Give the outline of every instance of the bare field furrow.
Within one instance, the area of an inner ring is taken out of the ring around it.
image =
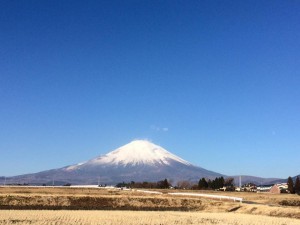
[[[27,211],[5,210],[0,212],[0,224],[6,225],[15,224],[30,224],[59,225],[94,225],[98,224],[105,225],[167,225],[171,224],[184,225],[194,224],[215,225],[219,224],[226,225],[284,225],[299,225],[299,220],[287,218],[278,218],[272,217],[240,214],[218,213],[190,212],[173,212],[169,211],[161,212],[156,212],[150,211],[146,212],[108,211],[70,211],[72,210],[64,211],[49,211],[45,210],[41,211]]]

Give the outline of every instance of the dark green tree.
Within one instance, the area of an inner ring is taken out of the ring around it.
[[[165,180],[158,181],[157,184],[158,188],[166,189],[170,187],[170,185],[167,179],[163,179]]]
[[[206,180],[204,179],[206,178],[203,178],[199,180],[198,184],[198,188],[201,189],[207,189],[208,188],[208,184]]]
[[[210,179],[207,181],[208,187],[208,189],[211,189],[212,187],[212,181]]]
[[[212,190],[216,189],[216,180],[215,179],[211,181],[211,186],[210,184],[211,189],[214,189]]]
[[[217,176],[216,179],[213,180],[213,184],[214,188],[212,189],[219,189],[219,179]]]
[[[223,176],[221,177],[220,178],[220,182],[219,180],[220,184],[220,188],[224,187],[225,181]]]
[[[129,186],[128,184],[123,181],[122,183],[119,183],[115,186],[119,188],[123,188]]]
[[[287,183],[288,187],[288,191],[292,194],[294,193],[294,186],[293,179],[290,177],[288,177]]]
[[[298,175],[295,182],[295,188],[294,189],[295,193],[300,194],[300,179]]]
[[[218,179],[218,176],[215,180],[214,188],[216,189],[220,189],[221,188],[224,186],[224,182],[225,182],[223,177],[219,177]]]

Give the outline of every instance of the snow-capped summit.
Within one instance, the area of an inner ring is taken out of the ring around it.
[[[105,155],[89,161],[86,163],[91,164],[100,164],[123,165],[139,165],[146,164],[151,165],[160,164],[169,165],[171,160],[173,160],[186,165],[192,165],[188,162],[175,155],[174,155],[163,148],[150,142],[146,140],[135,140]]]

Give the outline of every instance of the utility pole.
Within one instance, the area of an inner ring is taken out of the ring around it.
[[[239,186],[241,189],[241,175],[239,178]]]

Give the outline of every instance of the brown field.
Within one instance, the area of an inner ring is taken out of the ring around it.
[[[300,196],[296,195],[283,194],[223,192],[208,192],[192,191],[190,192],[241,197],[244,199],[243,203],[229,201],[222,201],[200,197],[180,196],[171,196],[166,193],[179,190],[163,190],[164,194],[151,194],[138,192],[134,190],[128,191],[111,189],[79,188],[62,188],[42,187],[38,188],[20,187],[0,187],[0,224],[140,224],[245,224],[300,224]]]
[[[182,225],[198,224],[211,225],[259,225],[299,225],[299,220],[295,219],[270,217],[266,216],[222,213],[190,212],[182,212],[166,211],[162,212],[144,211],[129,211],[131,212],[123,211],[79,211],[63,210],[59,211],[39,210],[27,210],[23,211],[19,210],[5,210],[0,212],[0,224],[10,225],[11,224],[29,224],[52,225],[91,225],[95,224],[108,225],[175,225],[173,224]]]

